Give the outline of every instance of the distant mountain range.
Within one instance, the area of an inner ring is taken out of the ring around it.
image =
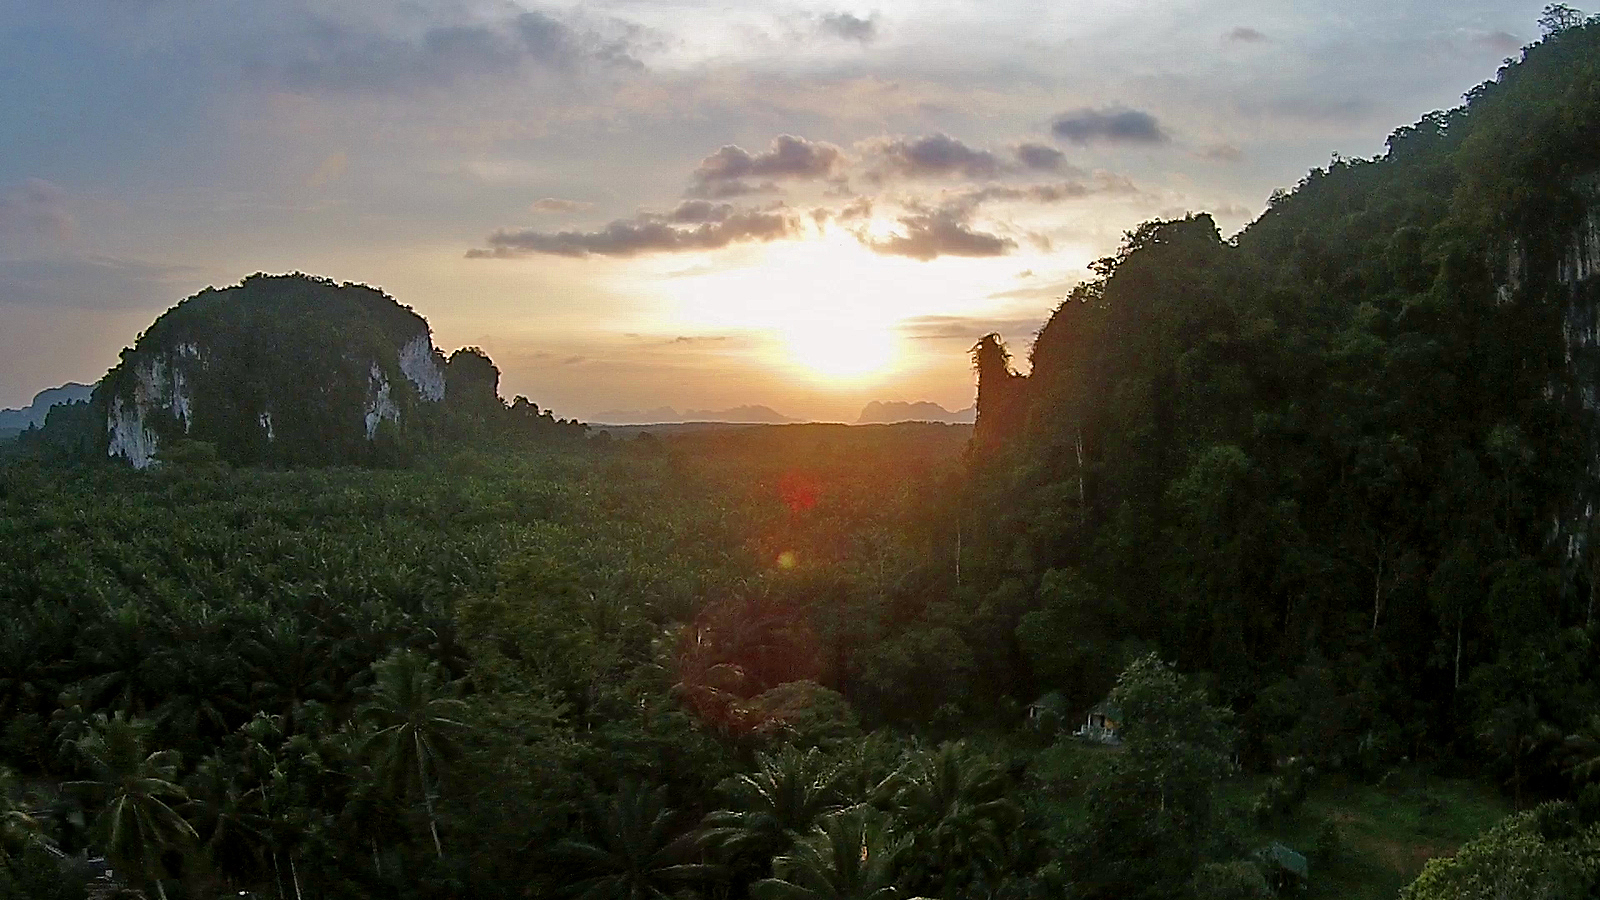
[[[43,427],[48,411],[52,406],[90,400],[94,385],[71,382],[61,386],[44,390],[35,395],[30,405],[24,408],[0,410],[0,437],[10,436],[26,430],[30,427]]]
[[[593,415],[591,423],[597,425],[645,425],[691,423],[785,424],[808,421],[782,414],[765,405],[742,405],[722,410],[696,409],[678,410],[669,406],[640,410],[607,410]],[[975,420],[975,406],[952,412],[933,402],[873,401],[863,409],[855,424],[889,424],[899,422],[930,422],[954,424],[973,424]]]
[[[658,424],[692,422],[711,422],[781,424],[799,422],[803,420],[781,414],[764,405],[744,405],[721,410],[689,409],[679,412],[669,405],[647,410],[609,410],[598,413],[593,417],[593,422],[615,425]]]
[[[974,424],[976,416],[975,406],[957,411],[950,411],[937,404],[926,401],[913,402],[897,401],[884,402],[873,401],[864,408],[855,424],[883,424],[907,421],[920,421],[956,424]]]

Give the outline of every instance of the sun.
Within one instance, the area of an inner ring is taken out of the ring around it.
[[[787,322],[774,332],[791,364],[809,375],[828,381],[850,381],[882,373],[891,369],[897,360],[898,336],[888,323],[808,320],[800,319]]]
[[[752,351],[761,364],[823,389],[848,390],[904,374],[927,354],[927,342],[917,343],[916,322],[966,314],[995,287],[997,266],[1015,267],[1015,261],[951,259],[934,266],[919,260],[885,256],[863,246],[853,233],[831,228],[801,240],[777,242],[700,260],[697,268],[685,271],[682,259],[639,271],[639,289],[669,300],[653,330],[682,334],[703,331],[753,336],[759,349]]]

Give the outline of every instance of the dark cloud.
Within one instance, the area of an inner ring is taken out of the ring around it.
[[[724,221],[734,213],[734,206],[724,203],[720,204],[701,199],[685,200],[665,217],[668,221],[683,224],[717,223]]]
[[[1016,248],[1016,242],[1009,238],[976,230],[970,224],[971,211],[956,204],[932,209],[919,209],[898,218],[903,233],[882,239],[873,239],[864,232],[857,233],[857,240],[879,254],[903,256],[923,261],[929,261],[941,256],[978,257],[1001,256]]]
[[[856,41],[864,44],[872,41],[877,35],[876,16],[864,19],[849,13],[842,13],[823,15],[819,21],[819,26],[823,33],[842,39]]]
[[[842,151],[832,144],[811,141],[801,137],[785,134],[775,138],[767,151],[752,154],[737,145],[727,145],[703,159],[693,175],[696,186],[695,193],[712,192],[718,187],[729,184],[737,184],[743,192],[752,192],[744,182],[753,178],[811,180],[829,177],[843,161]]]
[[[593,205],[586,202],[550,197],[545,197],[531,204],[531,211],[539,213],[570,213],[580,211],[588,208]]]
[[[8,190],[0,191],[0,234],[45,239],[53,241],[64,241],[71,237],[75,227],[75,220],[68,211],[65,192],[55,185],[42,179],[29,179]]]
[[[512,258],[541,254],[583,258],[592,255],[625,257],[664,252],[689,252],[719,249],[737,243],[767,242],[793,236],[799,227],[795,216],[783,211],[734,210],[726,205],[689,201],[667,215],[645,213],[633,219],[614,221],[598,231],[543,232],[535,230],[499,231],[487,238],[488,247],[468,250],[467,258]]]
[[[1081,144],[1099,141],[1118,143],[1151,144],[1165,143],[1169,139],[1153,115],[1143,111],[1118,107],[1097,109],[1083,108],[1063,113],[1052,122],[1051,131],[1056,137]]]
[[[913,139],[882,139],[868,144],[868,152],[892,173],[908,177],[964,176],[970,178],[995,177],[1006,168],[996,155],[988,151],[973,148],[941,132]]]
[[[1019,164],[1026,169],[1036,171],[1061,171],[1065,165],[1065,154],[1057,149],[1045,145],[1030,143],[1023,143],[1015,148],[1014,153]]]
[[[1238,26],[1224,34],[1224,40],[1231,42],[1257,43],[1269,40],[1268,36],[1255,28],[1244,26]]]
[[[579,29],[538,11],[525,11],[497,22],[435,25],[411,40],[361,31],[347,24],[324,19],[311,20],[291,36],[242,51],[247,68],[273,75],[290,86],[358,90],[387,91],[449,86],[463,78],[491,75],[512,75],[530,64],[557,71],[572,71],[586,63],[639,68],[628,35],[610,37]]]

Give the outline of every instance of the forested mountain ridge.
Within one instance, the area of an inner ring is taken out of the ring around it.
[[[1219,696],[1243,714],[1244,754],[1259,764],[1297,754],[1337,767],[1422,755],[1484,751],[1518,781],[1561,780],[1549,746],[1505,752],[1496,731],[1572,734],[1595,709],[1592,631],[1600,556],[1591,537],[1600,449],[1595,397],[1600,387],[1600,141],[1600,24],[1559,27],[1454,108],[1395,131],[1382,158],[1338,159],[1308,175],[1233,240],[1223,240],[1208,215],[1143,224],[1062,303],[1036,336],[1028,377],[1011,372],[1005,346],[993,334],[973,348],[980,381],[972,476],[990,604],[1012,625],[1038,688],[1060,687],[1089,703],[1108,686],[1120,660],[1145,646],[1213,678]]]
[[[8,438],[31,427],[38,427],[44,424],[49,410],[54,406],[87,401],[92,394],[93,386],[74,382],[39,391],[27,407],[16,409],[0,409],[0,439]]]
[[[403,456],[407,447],[438,437],[511,425],[565,427],[522,397],[509,411],[497,396],[499,369],[477,348],[458,350],[447,359],[433,344],[427,320],[376,288],[298,274],[275,276],[257,274],[225,289],[208,288],[167,311],[150,326],[103,379],[94,396],[96,419],[105,425],[96,442],[107,456],[128,460],[136,469],[151,465],[164,445],[183,440],[211,443],[223,460],[234,463],[326,464],[382,462]]]

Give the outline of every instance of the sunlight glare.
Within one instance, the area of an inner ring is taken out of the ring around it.
[[[963,312],[992,288],[995,265],[1012,267],[1015,263],[986,260],[943,260],[938,266],[872,253],[847,233],[831,229],[811,239],[746,249],[740,264],[654,282],[653,289],[670,294],[677,303],[664,328],[741,331],[758,337],[766,346],[760,351],[768,363],[822,385],[854,386],[899,372],[911,356],[903,325],[922,316]]]

